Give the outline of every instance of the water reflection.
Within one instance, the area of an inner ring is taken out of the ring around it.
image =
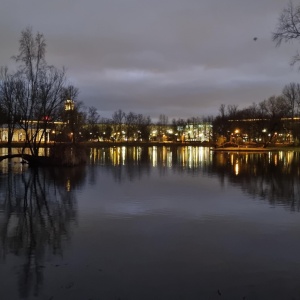
[[[191,174],[194,176],[201,174],[219,177],[221,187],[227,183],[240,187],[244,192],[260,198],[268,200],[272,205],[279,204],[283,204],[294,210],[300,211],[300,201],[298,197],[300,189],[300,152],[288,151],[267,152],[257,153],[227,152],[214,152],[207,148],[187,146],[185,147],[117,147],[97,149],[91,149],[90,156],[92,166],[101,165],[105,167],[109,173],[110,171],[117,182],[121,182],[124,180],[133,180],[147,174],[150,174],[154,169],[158,169],[160,176],[166,176],[171,172],[175,172]]]
[[[27,165],[25,164],[21,164],[21,158],[12,158],[14,159],[9,159],[1,160],[0,163],[0,175],[2,174],[6,174],[10,172],[19,173],[21,173],[27,169]],[[0,147],[0,156],[4,156],[8,154],[8,148],[2,147]],[[21,152],[21,148],[13,148],[11,152],[11,154],[20,154]]]
[[[282,278],[296,287],[299,275],[296,258],[300,248],[298,241],[299,214],[291,214],[283,209],[272,210],[263,202],[251,201],[251,198],[267,200],[272,205],[280,205],[299,212],[300,156],[298,152],[233,153],[210,151],[207,147],[180,147],[115,147],[90,150],[90,164],[83,168],[50,169],[32,169],[10,161],[0,169],[0,242],[2,276],[8,271],[10,277],[0,288],[9,294],[14,293],[16,276],[19,298],[62,299],[219,299],[218,288],[229,299],[242,299],[245,292],[267,292],[281,284],[269,284],[275,278]],[[56,268],[57,258],[62,256],[63,268]],[[66,243],[72,236],[72,245],[66,249]],[[72,232],[74,223],[78,224],[76,231]],[[12,294],[10,299],[18,299]],[[7,282],[11,285],[6,289]]]
[[[110,164],[114,166],[133,163],[134,165],[142,163],[149,163],[150,161],[152,167],[162,166],[171,168],[174,163],[178,163],[184,167],[192,168],[197,167],[204,161],[208,159],[209,154],[208,148],[187,146],[189,147],[160,147],[154,146],[152,147],[122,147],[100,148],[94,148],[90,150],[90,160],[92,164],[100,164],[105,165]]]
[[[179,167],[180,168],[189,172],[194,172],[203,168],[207,168],[211,160],[212,154],[208,148],[187,146],[188,147],[160,147],[154,146],[152,147],[126,147],[96,148],[90,149],[90,161],[91,165],[101,165],[112,171],[116,181],[128,180],[126,179],[132,180],[137,177],[138,178],[145,173],[150,173],[152,168],[158,168],[161,175],[168,174],[167,170]]]
[[[300,170],[300,152],[281,152],[253,153],[244,154],[238,153],[216,153],[212,162],[212,166],[214,166],[214,170],[223,185],[226,179],[231,184],[240,186],[247,193],[267,200],[272,204],[283,204],[293,210],[299,211],[300,205],[299,198],[300,184],[299,180]]]
[[[57,255],[62,255],[63,251],[63,242],[69,239],[70,233],[70,226],[77,220],[76,198],[74,192],[74,188],[82,183],[85,177],[85,169],[58,169],[54,168],[44,169],[29,169],[25,172],[16,171],[15,165],[8,161],[7,166],[8,170],[7,174],[0,177],[0,218],[1,260],[6,260],[9,256],[13,255],[22,260],[21,267],[18,267],[18,276],[19,296],[22,298],[27,298],[33,295],[38,297],[40,288],[43,283],[43,275],[45,259]]]

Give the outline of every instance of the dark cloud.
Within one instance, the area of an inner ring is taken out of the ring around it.
[[[33,0],[5,0],[0,10],[0,34],[1,44],[0,65],[8,65],[10,57],[17,52],[20,33],[28,24],[36,31],[43,32],[47,40],[47,56],[50,63],[59,67],[66,66],[71,81],[79,87],[81,100],[89,106],[94,105],[101,114],[108,117],[117,109],[139,112],[155,118],[162,112],[172,117],[186,117],[209,114],[217,114],[220,104],[237,104],[241,107],[245,107],[275,94],[279,94],[285,84],[299,79],[298,69],[289,67],[289,61],[297,49],[297,43],[284,45],[277,49],[271,39],[271,34],[275,29],[279,14],[287,3],[281,0],[144,0],[63,0],[56,0],[44,2]]]

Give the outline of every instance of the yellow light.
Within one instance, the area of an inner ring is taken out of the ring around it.
[[[238,175],[239,173],[239,162],[240,161],[236,160],[235,167],[235,175]]]

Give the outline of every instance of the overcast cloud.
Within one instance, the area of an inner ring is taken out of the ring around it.
[[[87,0],[53,0],[49,1],[31,0],[5,0],[1,2],[0,19],[0,66],[10,66],[11,62],[10,57],[17,53],[20,33],[28,26],[44,34],[47,42],[47,61],[58,67],[66,66],[69,80],[80,89],[79,99],[89,106],[95,106],[102,117],[110,117],[115,110],[120,109],[150,115],[154,120],[161,112],[170,118],[217,115],[221,104],[234,104],[243,108],[272,96],[280,94],[284,85],[293,82],[299,82],[300,74],[297,67],[292,67],[288,64],[300,44],[285,44],[276,48],[270,37],[276,27],[279,15],[288,2],[284,0]]]

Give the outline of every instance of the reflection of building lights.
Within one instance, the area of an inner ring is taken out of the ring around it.
[[[157,166],[157,146],[153,146],[152,149],[152,166],[155,167]]]
[[[288,165],[292,163],[290,162],[292,162],[294,153],[292,152],[288,152],[287,155],[287,163]]]
[[[234,163],[234,157],[232,153],[230,156],[231,165],[235,164]]]
[[[239,163],[238,158],[235,163],[235,175],[238,175],[239,173]]]
[[[172,151],[168,151],[167,156],[167,165],[168,167],[172,167]]]
[[[126,149],[127,149],[124,145],[121,149],[121,153],[122,159],[121,157],[122,161],[122,165],[125,165],[126,153]]]
[[[71,190],[71,183],[69,178],[66,183],[66,188],[67,192],[70,192]]]

